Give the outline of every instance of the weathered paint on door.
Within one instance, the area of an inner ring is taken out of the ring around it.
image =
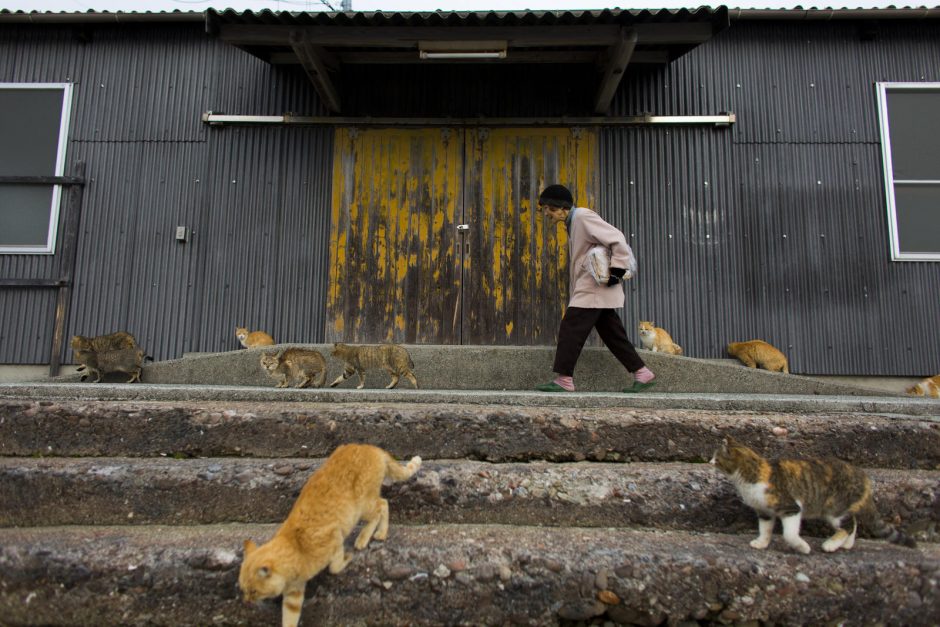
[[[337,128],[335,141],[329,287],[326,337],[329,341],[370,342],[390,341],[410,343],[459,344],[459,321],[454,320],[460,285],[455,221],[462,192],[463,148],[462,134],[446,129],[398,130]]]
[[[470,227],[464,242],[463,343],[489,345],[549,345],[555,343],[557,331],[567,300],[568,289],[566,232],[563,226],[553,224],[538,212],[537,195],[548,184],[559,183],[571,188],[577,205],[595,207],[597,180],[597,133],[588,129],[569,128],[489,129],[481,128],[468,131],[464,220]]]
[[[596,133],[585,129],[338,129],[335,144],[327,340],[333,341],[505,345],[553,344],[567,298],[567,241],[563,227],[554,227],[537,212],[537,193],[547,184],[558,182],[571,187],[577,204],[593,206],[597,193]]]

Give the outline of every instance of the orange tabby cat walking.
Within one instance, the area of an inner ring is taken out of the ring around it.
[[[908,394],[916,396],[922,396],[936,398],[940,398],[940,374],[926,378],[906,390]]]
[[[263,331],[255,331],[249,332],[247,328],[243,327],[236,327],[235,335],[244,348],[250,348],[258,346],[265,346],[274,345],[275,342],[271,335]]]
[[[727,345],[727,352],[739,360],[746,366],[750,368],[761,368],[771,371],[789,373],[787,358],[782,352],[767,342],[760,340],[753,340],[744,342],[732,342]]]
[[[423,462],[417,455],[402,467],[385,450],[369,445],[349,444],[338,447],[326,461],[308,480],[287,518],[270,541],[259,547],[251,539],[244,542],[244,557],[239,576],[239,585],[247,603],[282,595],[282,627],[295,627],[299,622],[306,582],[327,567],[333,575],[342,571],[352,558],[344,551],[344,540],[360,520],[366,521],[355,542],[356,550],[364,549],[372,538],[385,541],[388,531],[389,513],[388,502],[379,495],[384,478],[388,477],[394,481],[404,481],[414,475]]]

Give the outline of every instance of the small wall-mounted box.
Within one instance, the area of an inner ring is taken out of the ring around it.
[[[176,228],[175,239],[178,241],[183,243],[188,242],[190,235],[190,231],[188,227],[182,226],[177,226]]]

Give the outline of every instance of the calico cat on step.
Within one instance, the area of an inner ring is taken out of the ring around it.
[[[789,546],[804,554],[811,552],[810,546],[799,535],[802,518],[826,520],[836,532],[822,544],[823,551],[849,550],[854,544],[859,521],[868,527],[874,536],[909,547],[917,546],[912,538],[882,520],[873,502],[871,482],[863,471],[845,462],[832,458],[819,458],[766,460],[755,451],[726,436],[710,462],[729,477],[744,502],[758,513],[759,536],[749,544],[755,549],[766,549],[769,545],[776,519],[781,518],[784,539]]]

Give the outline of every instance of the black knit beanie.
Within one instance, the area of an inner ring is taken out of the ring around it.
[[[573,197],[570,191],[562,185],[554,184],[547,187],[542,191],[539,197],[539,205],[548,205],[565,208],[571,208],[573,205]]]

